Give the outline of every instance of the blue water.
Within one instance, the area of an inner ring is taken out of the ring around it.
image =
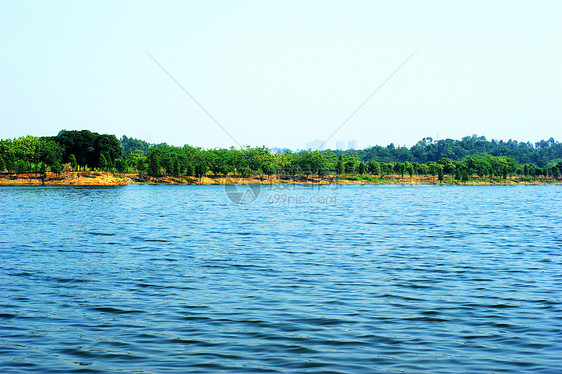
[[[54,187],[0,187],[0,372],[305,372],[380,373],[521,372],[546,373],[562,372],[562,188],[558,186],[343,186],[339,188],[268,190],[263,187],[257,199],[249,204],[232,204],[222,186],[133,186],[104,188]]]

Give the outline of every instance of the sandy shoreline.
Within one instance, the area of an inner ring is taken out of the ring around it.
[[[442,184],[449,185],[504,185],[527,184],[562,184],[562,180],[556,180],[552,179],[529,181],[516,177],[507,180],[481,181],[476,179],[463,183],[446,178],[441,184],[437,179],[427,175],[417,176],[408,176],[390,175],[383,178],[372,178],[368,180],[358,179],[350,180],[345,177],[327,176],[323,178],[298,176],[294,178],[281,178],[277,176],[265,177],[254,176],[249,178],[213,176],[207,176],[202,178],[190,177],[177,178],[173,177],[150,177],[145,175],[141,176],[137,174],[116,174],[98,171],[83,171],[79,172],[64,172],[59,175],[49,172],[43,181],[38,173],[27,173],[23,174],[5,173],[0,174],[0,186],[114,186],[136,184],[201,184],[205,185],[242,184],[347,184],[398,184],[411,185],[415,184],[422,185]]]

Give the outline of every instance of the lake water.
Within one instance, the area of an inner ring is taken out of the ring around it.
[[[233,204],[222,186],[132,186],[103,188],[55,187],[2,187],[0,191],[0,372],[66,371],[95,372],[378,372],[519,372],[562,373],[562,186],[345,186],[262,188],[257,199],[247,204]]]

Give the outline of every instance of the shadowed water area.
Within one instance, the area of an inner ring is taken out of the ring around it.
[[[60,187],[0,187],[0,372],[9,372],[287,372],[432,372],[516,372],[561,373],[562,331],[562,188],[558,186],[352,186],[284,191],[304,198],[297,204],[287,205],[264,189],[252,204],[233,204],[222,186],[131,186],[98,188]]]

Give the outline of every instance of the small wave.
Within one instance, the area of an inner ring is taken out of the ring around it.
[[[494,339],[500,337],[502,337],[502,335],[495,334],[492,334],[488,335],[463,335],[462,338],[468,340],[487,339]]]
[[[320,326],[329,326],[334,325],[354,323],[355,321],[330,318],[315,317],[317,318],[303,318],[293,319],[292,321],[294,322]]]
[[[409,321],[413,321],[432,322],[446,322],[449,320],[445,318],[432,317],[424,316],[416,316],[418,317],[413,317],[403,318],[403,320]]]
[[[74,278],[65,278],[53,277],[52,279],[60,283],[85,283],[90,282],[92,281],[88,279]]]
[[[166,343],[185,345],[193,345],[203,347],[213,347],[217,345],[218,344],[208,342],[206,341],[194,339],[176,338],[170,338],[172,339],[167,339]]]
[[[120,314],[126,314],[143,313],[142,311],[136,310],[127,310],[111,307],[92,307],[91,310],[92,310],[105,313]]]
[[[206,305],[182,305],[183,308],[192,309],[207,309],[210,307]]]
[[[185,316],[181,318],[182,320],[191,321],[208,321],[212,319],[210,317],[202,316]]]
[[[25,277],[27,277],[33,275],[27,272],[18,272],[20,273],[10,274],[14,276]]]
[[[306,354],[316,354],[320,352],[316,350],[308,347],[298,345],[294,345],[292,346],[285,346],[284,349],[289,352],[293,353]]]
[[[433,310],[427,310],[429,311],[424,311],[420,313],[423,315],[436,315],[440,314],[440,312]]]
[[[405,300],[410,301],[421,301],[422,299],[409,296],[398,295],[390,294],[384,294],[378,297],[383,298],[396,298]]]
[[[323,344],[323,345],[334,346],[340,346],[344,347],[345,346],[349,347],[356,346],[370,346],[370,343],[361,341],[357,341],[339,340],[323,340],[319,342]]]
[[[153,285],[155,284],[145,283],[139,283],[135,286],[143,288],[154,288],[156,287],[161,288],[161,286]]]
[[[417,284],[412,283],[408,284],[405,284],[401,286],[414,289],[423,289],[432,288],[432,286],[431,285],[421,284]]]
[[[61,353],[74,356],[85,358],[95,358],[118,359],[125,359],[129,360],[140,359],[144,359],[144,356],[135,355],[128,353],[117,353],[101,350],[91,347],[92,348],[84,347],[85,348],[79,347],[81,348],[66,348],[58,349]]]
[[[490,305],[487,307],[494,308],[502,309],[507,308],[516,308],[518,307],[514,305],[499,303],[501,304],[496,304]]]

